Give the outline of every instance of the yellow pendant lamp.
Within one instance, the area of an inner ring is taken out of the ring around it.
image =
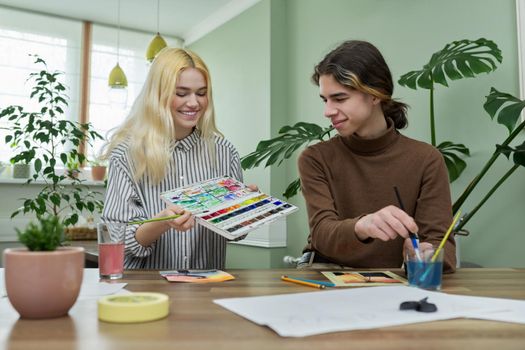
[[[118,21],[117,44],[117,63],[115,67],[111,71],[108,80],[108,84],[111,89],[124,89],[128,86],[127,77],[122,69],[119,64],[119,55],[120,33],[120,0],[118,0]]]
[[[160,34],[159,29],[160,6],[160,0],[157,0],[157,33],[150,43],[147,49],[146,54],[146,58],[148,62],[152,62],[156,56],[161,50],[167,46],[167,44]]]
[[[118,62],[117,62],[116,66],[111,70],[108,80],[108,84],[110,88],[119,89],[126,88],[128,85],[127,78],[124,72],[120,66]]]
[[[156,36],[153,38],[149,45],[147,49],[146,55],[146,59],[150,62],[152,62],[160,50],[161,51],[164,47],[168,46],[166,42],[158,32],[157,32]]]

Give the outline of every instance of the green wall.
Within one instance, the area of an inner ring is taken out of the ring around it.
[[[486,38],[496,42],[502,51],[504,60],[495,72],[475,78],[452,82],[449,88],[438,86],[436,92],[437,134],[438,142],[449,140],[467,145],[472,152],[465,174],[451,186],[454,200],[458,196],[490,156],[496,143],[501,143],[507,135],[506,129],[489,118],[481,107],[491,87],[519,96],[515,0],[506,0],[264,0],[190,46],[209,63],[214,77],[215,99],[220,127],[243,155],[253,150],[259,140],[276,135],[280,126],[305,121],[328,125],[322,114],[322,104],[318,96],[318,89],[309,81],[313,67],[325,54],[343,40],[358,39],[371,41],[382,51],[396,80],[406,72],[421,68],[435,52],[452,40]],[[460,239],[460,260],[493,267],[506,266],[525,267],[525,256],[520,248],[525,242],[523,214],[525,210],[525,169],[521,168],[502,186],[467,225],[472,235]],[[264,248],[235,247],[229,250],[229,261],[256,260],[263,267],[276,266],[278,258],[268,258],[276,254],[299,256],[306,240],[308,229],[303,198],[299,196],[291,200],[302,210],[288,217],[288,248],[266,253]],[[428,91],[412,90],[396,86],[394,96],[410,104],[409,118],[410,124],[403,134],[429,142]],[[251,170],[245,173],[247,181],[257,182],[262,189],[280,196],[286,184],[297,177],[296,164],[294,159],[281,168]],[[503,158],[496,162],[493,172],[482,182],[471,201],[462,209],[467,212],[511,164]]]
[[[273,133],[272,125],[273,121],[272,116],[282,114],[284,110],[271,101],[287,91],[284,86],[273,86],[285,72],[286,57],[282,50],[273,50],[278,41],[272,39],[271,10],[270,1],[261,1],[238,16],[189,46],[203,58],[211,71],[215,109],[218,127],[235,146],[241,155],[245,155],[254,150],[260,140],[270,138]],[[227,268],[265,268],[281,266],[282,258],[286,253],[286,248],[263,248],[229,244],[227,250]],[[262,168],[244,172],[245,182],[257,184],[262,191],[273,193],[285,183],[285,168],[272,171]],[[284,30],[284,20],[280,31],[279,36]]]
[[[270,127],[271,104],[270,93],[270,40],[269,3],[264,1],[255,5],[188,47],[195,51],[204,59],[211,73],[217,125],[226,137],[234,144],[241,155],[247,154],[254,149],[260,139],[269,138],[271,134]],[[243,174],[247,182],[253,182],[265,189],[270,185],[270,169],[259,170]]]

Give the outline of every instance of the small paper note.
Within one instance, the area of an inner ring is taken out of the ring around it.
[[[172,271],[160,271],[159,273],[170,282],[179,282],[200,283],[221,282],[235,279],[235,277],[228,273],[224,271],[218,270],[206,270],[202,271],[196,270],[174,270]]]

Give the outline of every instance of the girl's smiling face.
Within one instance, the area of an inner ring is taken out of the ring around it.
[[[207,82],[202,72],[195,68],[187,68],[180,72],[176,85],[175,92],[171,102],[171,112],[174,122],[177,140],[182,139],[189,135],[207,109],[208,105],[207,88]]]

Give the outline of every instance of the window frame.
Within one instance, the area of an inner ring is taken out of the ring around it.
[[[517,27],[518,51],[519,80],[520,92],[520,98],[525,100],[525,0],[516,0]],[[525,121],[525,111],[522,111],[521,116],[522,121]]]

